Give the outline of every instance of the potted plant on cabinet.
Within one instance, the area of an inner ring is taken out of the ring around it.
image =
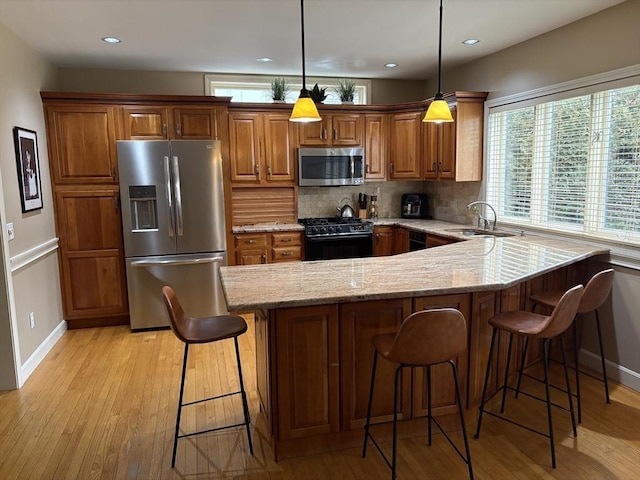
[[[326,91],[326,87],[320,88],[317,83],[316,83],[313,88],[309,91],[310,96],[314,103],[321,103],[327,98]]]
[[[353,103],[355,94],[355,90],[356,86],[355,81],[348,79],[338,80],[338,85],[335,90],[339,97],[342,103]]]
[[[274,103],[283,103],[285,100],[286,94],[288,90],[288,83],[284,77],[277,77],[272,80],[271,86],[271,91],[272,99]]]

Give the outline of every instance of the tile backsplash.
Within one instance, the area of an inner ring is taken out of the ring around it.
[[[298,217],[302,218],[334,216],[338,214],[337,208],[348,202],[357,211],[358,192],[365,193],[370,198],[371,194],[378,194],[379,218],[385,218],[400,217],[401,205],[401,196],[405,193],[425,193],[431,196],[433,218],[440,220],[464,224],[471,224],[474,218],[465,206],[478,199],[482,182],[432,182],[388,181],[386,182],[367,182],[364,186],[354,187],[298,187]]]

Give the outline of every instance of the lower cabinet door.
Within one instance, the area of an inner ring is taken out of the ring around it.
[[[278,440],[288,440],[339,431],[339,365],[338,314],[336,305],[322,305],[324,306],[302,307],[277,310],[276,354],[278,386]]]
[[[362,428],[365,424],[368,403],[374,347],[371,340],[377,334],[397,332],[402,322],[411,313],[411,299],[391,300],[349,303],[340,305],[341,364],[341,412],[342,430],[350,430]],[[382,421],[391,420],[393,413],[393,398],[395,371],[396,365],[379,357],[377,365],[377,370],[372,411],[372,421]],[[411,374],[410,369],[404,369],[401,382],[399,418],[407,418],[410,414],[410,402]]]

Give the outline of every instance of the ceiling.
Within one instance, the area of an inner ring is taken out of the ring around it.
[[[0,0],[0,21],[55,65],[63,67],[277,75],[301,75],[300,23],[300,2],[294,0]],[[305,0],[305,37],[307,76],[366,78],[427,79],[437,71],[439,0]],[[444,0],[442,64],[445,69],[485,56],[618,4],[625,0]],[[108,45],[100,40],[106,36],[115,36],[123,41],[119,45]],[[479,38],[479,44],[470,47],[460,43],[467,38]],[[257,62],[258,57],[270,57],[274,61],[267,63]],[[383,66],[390,62],[398,63],[398,68],[388,69]]]

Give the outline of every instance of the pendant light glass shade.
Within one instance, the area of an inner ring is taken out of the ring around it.
[[[442,4],[442,0],[440,0],[439,21],[439,41],[438,64],[438,91],[428,109],[423,119],[423,122],[431,122],[435,123],[450,122],[454,122],[451,112],[447,103],[444,99],[441,89],[441,68],[442,46],[442,13],[443,9]]]
[[[321,121],[321,119],[314,101],[312,100],[306,87],[305,62],[304,33],[304,0],[300,0],[301,18],[301,36],[302,58],[302,88],[299,97],[295,103],[289,120],[293,122],[298,122],[303,123]]]
[[[292,113],[289,120],[293,122],[299,122],[303,123],[321,121],[315,102],[311,99],[307,90],[303,88],[298,99],[294,105]]]

